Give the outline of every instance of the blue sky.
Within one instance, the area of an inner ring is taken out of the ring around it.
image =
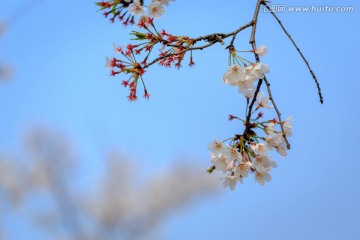
[[[0,41],[0,60],[14,66],[16,71],[11,81],[0,85],[0,149],[15,152],[20,145],[23,132],[31,126],[44,125],[57,128],[66,133],[73,142],[82,159],[87,161],[84,179],[90,179],[96,173],[101,157],[109,148],[118,147],[126,154],[135,155],[144,167],[155,170],[164,167],[175,157],[196,159],[197,164],[209,165],[207,145],[214,137],[224,139],[241,130],[241,124],[227,121],[228,114],[244,114],[245,102],[235,89],[222,83],[222,76],[227,68],[228,52],[220,45],[194,53],[195,68],[184,67],[180,70],[153,67],[144,75],[151,97],[149,101],[141,99],[131,104],[127,100],[127,90],[121,86],[122,77],[110,77],[105,65],[105,57],[113,55],[112,44],[126,45],[131,27],[124,29],[119,23],[111,24],[103,18],[93,1],[74,1],[45,1],[12,25]],[[354,6],[356,11],[349,13],[280,13],[279,16],[309,61],[321,84],[325,102],[320,106],[314,83],[305,65],[270,13],[260,13],[256,43],[268,46],[270,52],[262,60],[272,68],[269,77],[274,95],[283,116],[293,115],[293,137],[289,139],[293,147],[286,159],[277,156],[278,168],[272,171],[273,181],[261,188],[250,178],[233,192],[226,190],[216,198],[202,202],[172,218],[163,228],[167,239],[269,239],[274,240],[299,239],[357,239],[360,233],[360,192],[358,174],[360,166],[358,147],[359,130],[357,121],[360,116],[357,98],[360,87],[357,74],[360,35],[356,24],[360,21],[359,1],[317,1],[315,6]],[[215,32],[229,32],[252,19],[254,1],[179,1],[170,3],[165,15],[155,24],[173,34],[195,37]],[[237,37],[236,46],[240,49],[250,49],[248,43],[249,31],[245,31]],[[21,5],[22,1],[12,1],[0,9],[0,16],[4,17]],[[315,1],[295,0],[285,4],[311,6]],[[266,111],[265,116],[275,116],[273,111]]]

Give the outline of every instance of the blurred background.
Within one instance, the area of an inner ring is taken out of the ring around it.
[[[315,85],[305,65],[270,13],[260,13],[256,43],[269,47],[269,54],[262,59],[271,67],[270,80],[274,97],[284,117],[293,116],[293,136],[289,139],[292,146],[288,158],[274,157],[279,166],[272,171],[273,180],[262,188],[250,177],[232,192],[221,187],[220,175],[207,175],[206,170],[210,165],[207,144],[215,138],[224,139],[242,131],[241,123],[227,121],[228,114],[243,115],[245,110],[245,102],[235,89],[222,83],[222,75],[227,69],[228,52],[220,44],[193,54],[196,67],[190,68],[185,65],[179,70],[153,67],[144,75],[151,97],[149,101],[143,99],[130,103],[127,99],[128,90],[121,86],[122,77],[110,77],[105,58],[114,56],[112,44],[125,45],[129,42],[129,32],[136,27],[125,28],[118,22],[112,24],[105,18],[92,1],[71,1],[33,0],[1,1],[0,21],[0,239],[241,239],[349,239],[358,239],[360,219],[359,156],[357,147],[360,131],[357,125],[360,110],[356,100],[360,87],[356,66],[360,37],[356,24],[360,19],[358,1],[283,1],[278,3],[288,6],[354,6],[354,12],[285,12],[278,15],[309,61],[320,82],[324,97],[324,104],[320,105]],[[165,15],[155,23],[171,34],[195,37],[217,32],[230,32],[251,20],[256,1],[233,0],[219,1],[177,1],[167,6]],[[236,37],[235,46],[239,49],[250,50],[248,42],[250,31],[245,31]],[[265,118],[275,117],[274,111],[265,111]]]

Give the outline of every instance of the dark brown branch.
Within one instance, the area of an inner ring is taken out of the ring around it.
[[[253,18],[253,22],[251,35],[250,40],[250,44],[253,44],[255,41],[255,35],[256,31],[257,23],[258,16],[261,4],[262,4],[263,0],[258,0],[257,3],[254,14]]]
[[[300,55],[307,66],[310,73],[316,84],[318,90],[318,94],[320,99],[320,103],[323,104],[323,99],[319,82],[318,81],[316,76],[310,66],[307,60],[295,42],[285,28],[280,20],[277,16],[270,8],[266,3],[267,2],[262,2],[262,3],[270,12],[277,21],[281,27],[284,32],[292,43]]]
[[[265,81],[269,95],[269,99],[270,99],[274,107],[278,117],[280,124],[282,135],[286,143],[288,149],[290,149],[290,145],[286,137],[285,132],[282,125],[281,114],[277,107],[277,106],[272,96],[270,88],[270,84],[266,78],[266,76],[263,77],[265,78],[259,80],[254,96],[250,104],[248,109],[248,113],[246,117],[246,127],[243,135],[247,137],[247,135],[250,129],[251,124],[250,123],[252,111],[253,106],[256,100],[262,84],[264,80]],[[260,7],[261,4],[265,4],[263,0],[258,0],[253,19],[254,24],[252,30],[252,31],[249,42],[251,44],[254,51],[256,62],[260,62],[259,56],[255,52],[256,46],[256,42],[255,38],[257,21]]]
[[[248,108],[248,113],[246,117],[246,127],[244,132],[243,134],[245,137],[250,129],[250,120],[253,106],[256,100],[256,98],[260,90],[260,88],[263,82],[263,79],[259,79],[258,84],[251,102]]]
[[[243,134],[246,138],[248,134],[250,129],[250,122],[252,111],[253,106],[256,100],[258,94],[260,90],[261,86],[263,82],[263,79],[259,79],[258,84],[251,102],[248,108],[248,113],[246,117],[246,126]],[[255,10],[252,22],[253,23],[252,28],[252,30],[249,42],[252,46],[252,47],[255,52],[256,47],[255,36],[258,17],[260,7],[263,0],[258,0]],[[260,60],[258,54],[254,53],[256,61],[257,62],[261,61]]]
[[[287,139],[283,126],[281,118],[281,114],[279,110],[278,109],[271,92],[270,85],[269,81],[267,79],[265,75],[263,79],[266,84],[268,93],[269,94],[269,98],[271,101],[277,114],[279,121],[282,135],[286,143],[287,147],[287,149],[290,149],[290,144]]]

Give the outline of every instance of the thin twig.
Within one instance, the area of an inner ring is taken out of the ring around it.
[[[277,21],[281,27],[282,29],[289,39],[291,41],[298,52],[307,66],[310,73],[316,84],[318,90],[318,94],[320,99],[320,103],[323,104],[323,99],[319,82],[318,81],[316,76],[310,66],[307,60],[295,42],[285,28],[280,20],[277,16],[270,8],[266,3],[267,2],[262,2],[263,5],[269,10],[272,15]]]
[[[235,35],[247,28],[253,25],[253,20],[231,32],[226,34],[222,33],[217,33],[209,34],[205,36],[201,36],[193,39],[196,43],[196,41],[204,40],[211,41],[215,40],[215,37],[213,37],[217,35],[223,39],[226,39],[227,37]]]
[[[252,100],[248,108],[248,113],[246,117],[246,127],[243,135],[246,136],[250,128],[248,123],[250,122],[251,115],[253,106],[256,100],[256,96],[257,96],[260,90],[260,88],[263,82],[263,79],[259,79],[258,84],[255,91],[254,96],[252,99]]]
[[[268,93],[269,94],[269,98],[271,101],[277,114],[279,121],[282,134],[283,137],[286,143],[287,147],[287,149],[290,149],[290,144],[287,139],[283,126],[281,118],[281,114],[277,107],[277,106],[271,92],[270,85],[269,81],[267,79],[265,75],[263,80],[266,84]]]
[[[250,26],[253,26],[254,22],[253,20],[251,21],[247,24],[234,31],[232,35],[233,36],[230,43],[226,48],[226,49],[231,47],[232,45],[233,47],[233,44],[237,35],[240,31],[244,30],[245,28],[242,27],[247,26],[246,27],[246,28]]]
[[[186,48],[184,50],[177,53],[170,53],[156,58],[145,66],[144,68],[147,68],[157,62],[161,60],[170,56],[177,55],[179,55],[188,51],[197,50],[202,50],[211,46],[218,42],[222,43],[224,39],[225,39],[231,36],[235,36],[240,32],[249,27],[253,25],[253,21],[250,21],[250,22],[229,33],[225,34],[221,33],[215,33],[204,36],[202,36],[192,39],[194,44],[199,41],[208,41],[209,43],[202,46],[196,47],[190,48],[192,47]]]
[[[186,48],[182,51],[175,53],[170,53],[163,56],[158,57],[154,59],[154,60],[147,64],[146,65],[144,68],[147,68],[157,62],[161,60],[170,56],[176,55],[180,55],[188,51],[197,50],[203,50],[203,49],[211,46],[217,42],[215,41],[213,42],[212,42],[202,46],[191,48]]]

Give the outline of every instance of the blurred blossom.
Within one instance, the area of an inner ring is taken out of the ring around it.
[[[156,174],[139,183],[138,178],[137,171],[128,158],[125,158],[118,154],[113,154],[106,160],[106,173],[95,194],[94,201],[90,203],[87,210],[99,223],[98,225],[104,227],[108,233],[113,233],[112,237],[116,236],[117,231],[121,230],[126,235],[125,239],[141,239],[151,234],[164,220],[168,214],[178,211],[189,204],[195,199],[210,195],[217,190],[217,179],[211,178],[206,173],[202,173],[200,166],[193,163],[181,161],[173,163],[168,170]]]
[[[9,66],[5,65],[1,62],[1,54],[0,56],[0,80],[2,81],[10,79],[13,73],[13,69]],[[2,37],[7,28],[7,25],[5,21],[0,21],[0,38]]]
[[[14,159],[4,154],[0,154],[0,193],[4,195],[9,202],[14,206],[18,206],[23,199],[24,195],[26,191],[25,184],[23,177],[22,169]]]
[[[196,199],[203,199],[210,196],[218,189],[217,179],[205,173],[201,174],[203,168],[191,162],[178,161],[173,163],[168,169],[145,178],[142,174],[138,174],[141,169],[135,167],[136,161],[123,156],[117,152],[113,152],[104,159],[105,167],[99,181],[88,183],[83,190],[79,183],[82,177],[78,172],[81,163],[76,157],[69,141],[61,134],[53,130],[42,127],[28,132],[24,138],[25,154],[20,158],[11,157],[4,154],[0,155],[0,201],[7,199],[15,206],[21,206],[26,214],[17,216],[25,219],[30,211],[31,219],[30,226],[47,234],[52,239],[149,239],[156,235],[158,228],[169,215],[187,206]],[[41,209],[36,208],[37,203],[41,203]],[[6,219],[6,215],[1,217]]]
[[[8,80],[12,77],[13,73],[13,69],[12,68],[8,66],[4,66],[0,64],[0,79],[1,81]]]
[[[3,35],[6,30],[8,25],[7,24],[6,22],[2,20],[1,22],[0,20],[0,37]]]

